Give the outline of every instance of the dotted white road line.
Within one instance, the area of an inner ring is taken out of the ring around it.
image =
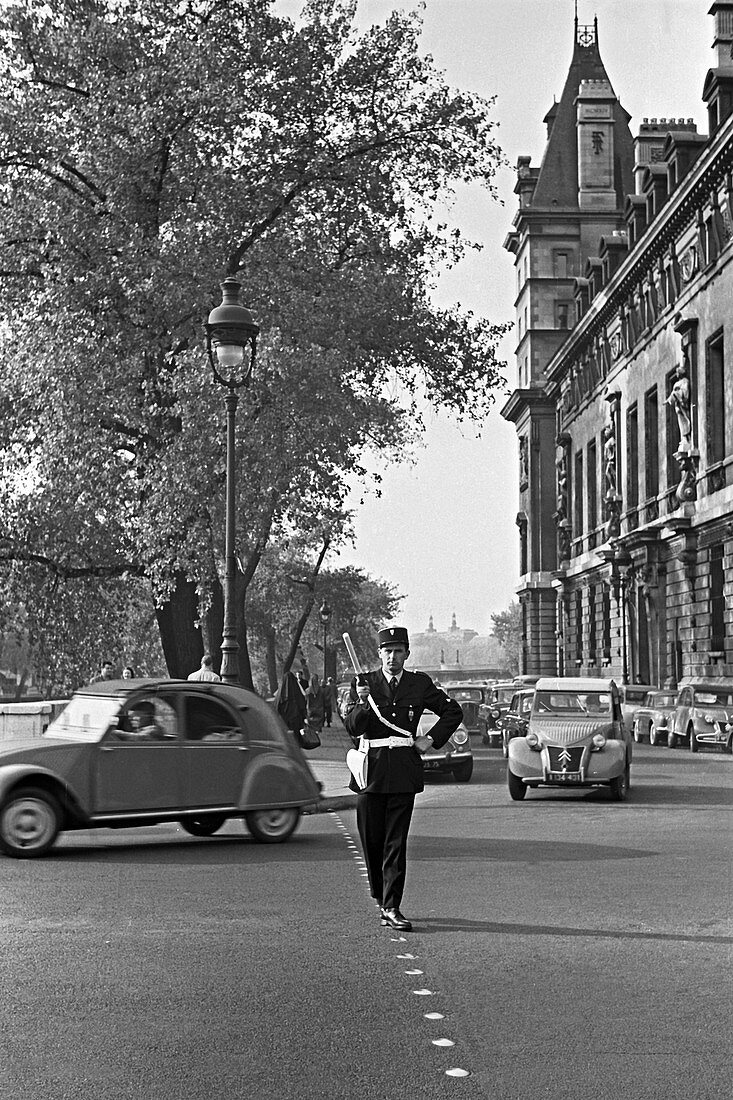
[[[351,853],[355,863],[366,868],[364,858],[359,854],[360,850],[334,810],[332,811],[337,827],[343,834],[348,849]],[[441,1049],[453,1049],[456,1045],[454,1040],[446,1036],[430,1039],[431,1045]],[[470,1071],[460,1067],[452,1067],[444,1070],[444,1075],[453,1078],[464,1078],[470,1076]],[[444,1014],[436,1011],[423,1013],[423,1018],[434,1023],[446,1019]],[[433,990],[426,988],[412,990],[412,995],[420,997],[431,997],[435,995]],[[395,956],[401,961],[415,961],[420,957],[408,952]],[[405,976],[413,977],[422,976],[424,972],[420,969],[415,968],[404,970]],[[408,942],[405,936],[390,936],[390,942],[402,944]],[[368,872],[364,870],[360,872],[360,877],[368,879]]]

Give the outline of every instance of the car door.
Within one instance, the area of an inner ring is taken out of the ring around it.
[[[120,714],[117,725],[108,732],[99,745],[94,764],[93,791],[93,811],[96,815],[146,812],[179,808],[181,797],[181,757],[178,719],[172,698],[164,696],[136,697],[131,699]],[[135,732],[131,713],[142,704],[148,707],[153,719],[147,737],[144,730]]]
[[[224,701],[203,693],[183,692],[181,700],[183,704],[184,804],[187,809],[237,807],[243,784],[244,772],[250,755],[248,745],[238,713]]]

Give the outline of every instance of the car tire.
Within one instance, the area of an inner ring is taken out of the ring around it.
[[[459,783],[468,783],[472,777],[473,769],[473,760],[468,760],[455,767],[452,772],[454,780]]]
[[[672,749],[676,748],[677,744],[677,737],[676,733],[672,730],[668,731],[668,747]]]
[[[191,818],[184,818],[180,820],[181,827],[190,835],[197,837],[206,837],[214,835],[223,826],[227,819],[225,815],[221,814],[212,814]]]
[[[523,781],[507,767],[507,776],[508,788],[511,799],[515,801],[521,801],[525,797],[527,788]]]
[[[637,744],[642,740],[638,721],[635,720],[633,726],[633,739]]]
[[[688,728],[687,734],[688,738],[688,744],[689,750],[693,753],[697,753],[699,748],[695,734],[695,733],[692,723]]]
[[[658,735],[656,727],[652,722],[649,729],[649,744],[652,746],[656,746],[658,743]]]
[[[247,829],[255,840],[261,843],[281,843],[288,839],[294,832],[300,821],[300,810],[296,808],[286,808],[251,811],[245,814],[245,821]]]
[[[610,781],[610,790],[611,796],[614,801],[626,801],[630,787],[630,765],[627,758],[624,770],[621,775],[616,777]]]
[[[502,755],[504,759],[508,759],[508,739],[503,736],[502,737],[501,745]]]
[[[47,791],[31,787],[21,787],[11,792],[0,809],[0,848],[5,854],[15,858],[31,858],[43,855],[53,844],[61,827],[63,814],[57,799]]]

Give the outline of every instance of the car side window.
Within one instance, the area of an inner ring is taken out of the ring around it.
[[[118,720],[117,726],[110,733],[110,740],[138,744],[175,744],[178,736],[178,723],[175,709],[167,699],[156,696],[138,697],[128,703]]]
[[[221,702],[210,697],[189,695],[186,699],[185,716],[185,742],[226,743],[237,743],[242,741],[242,731],[235,715]]]

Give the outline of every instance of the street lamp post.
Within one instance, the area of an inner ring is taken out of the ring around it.
[[[327,634],[332,612],[330,607],[326,600],[324,599],[319,610],[320,618],[323,625],[323,682],[325,686],[327,678]]]
[[[222,653],[221,678],[226,683],[239,683],[239,670],[235,599],[236,562],[235,547],[235,418],[238,401],[238,390],[248,383],[254,366],[259,328],[251,311],[240,302],[241,283],[229,276],[221,285],[223,302],[210,312],[206,326],[207,352],[215,381],[226,388],[225,400],[227,417],[226,508],[225,552],[224,619],[221,649]]]
[[[621,546],[617,551],[616,562],[620,580],[620,597],[622,656],[622,684],[628,684],[628,654],[627,625],[628,613],[627,609],[628,587],[632,565],[632,559],[625,547]]]

